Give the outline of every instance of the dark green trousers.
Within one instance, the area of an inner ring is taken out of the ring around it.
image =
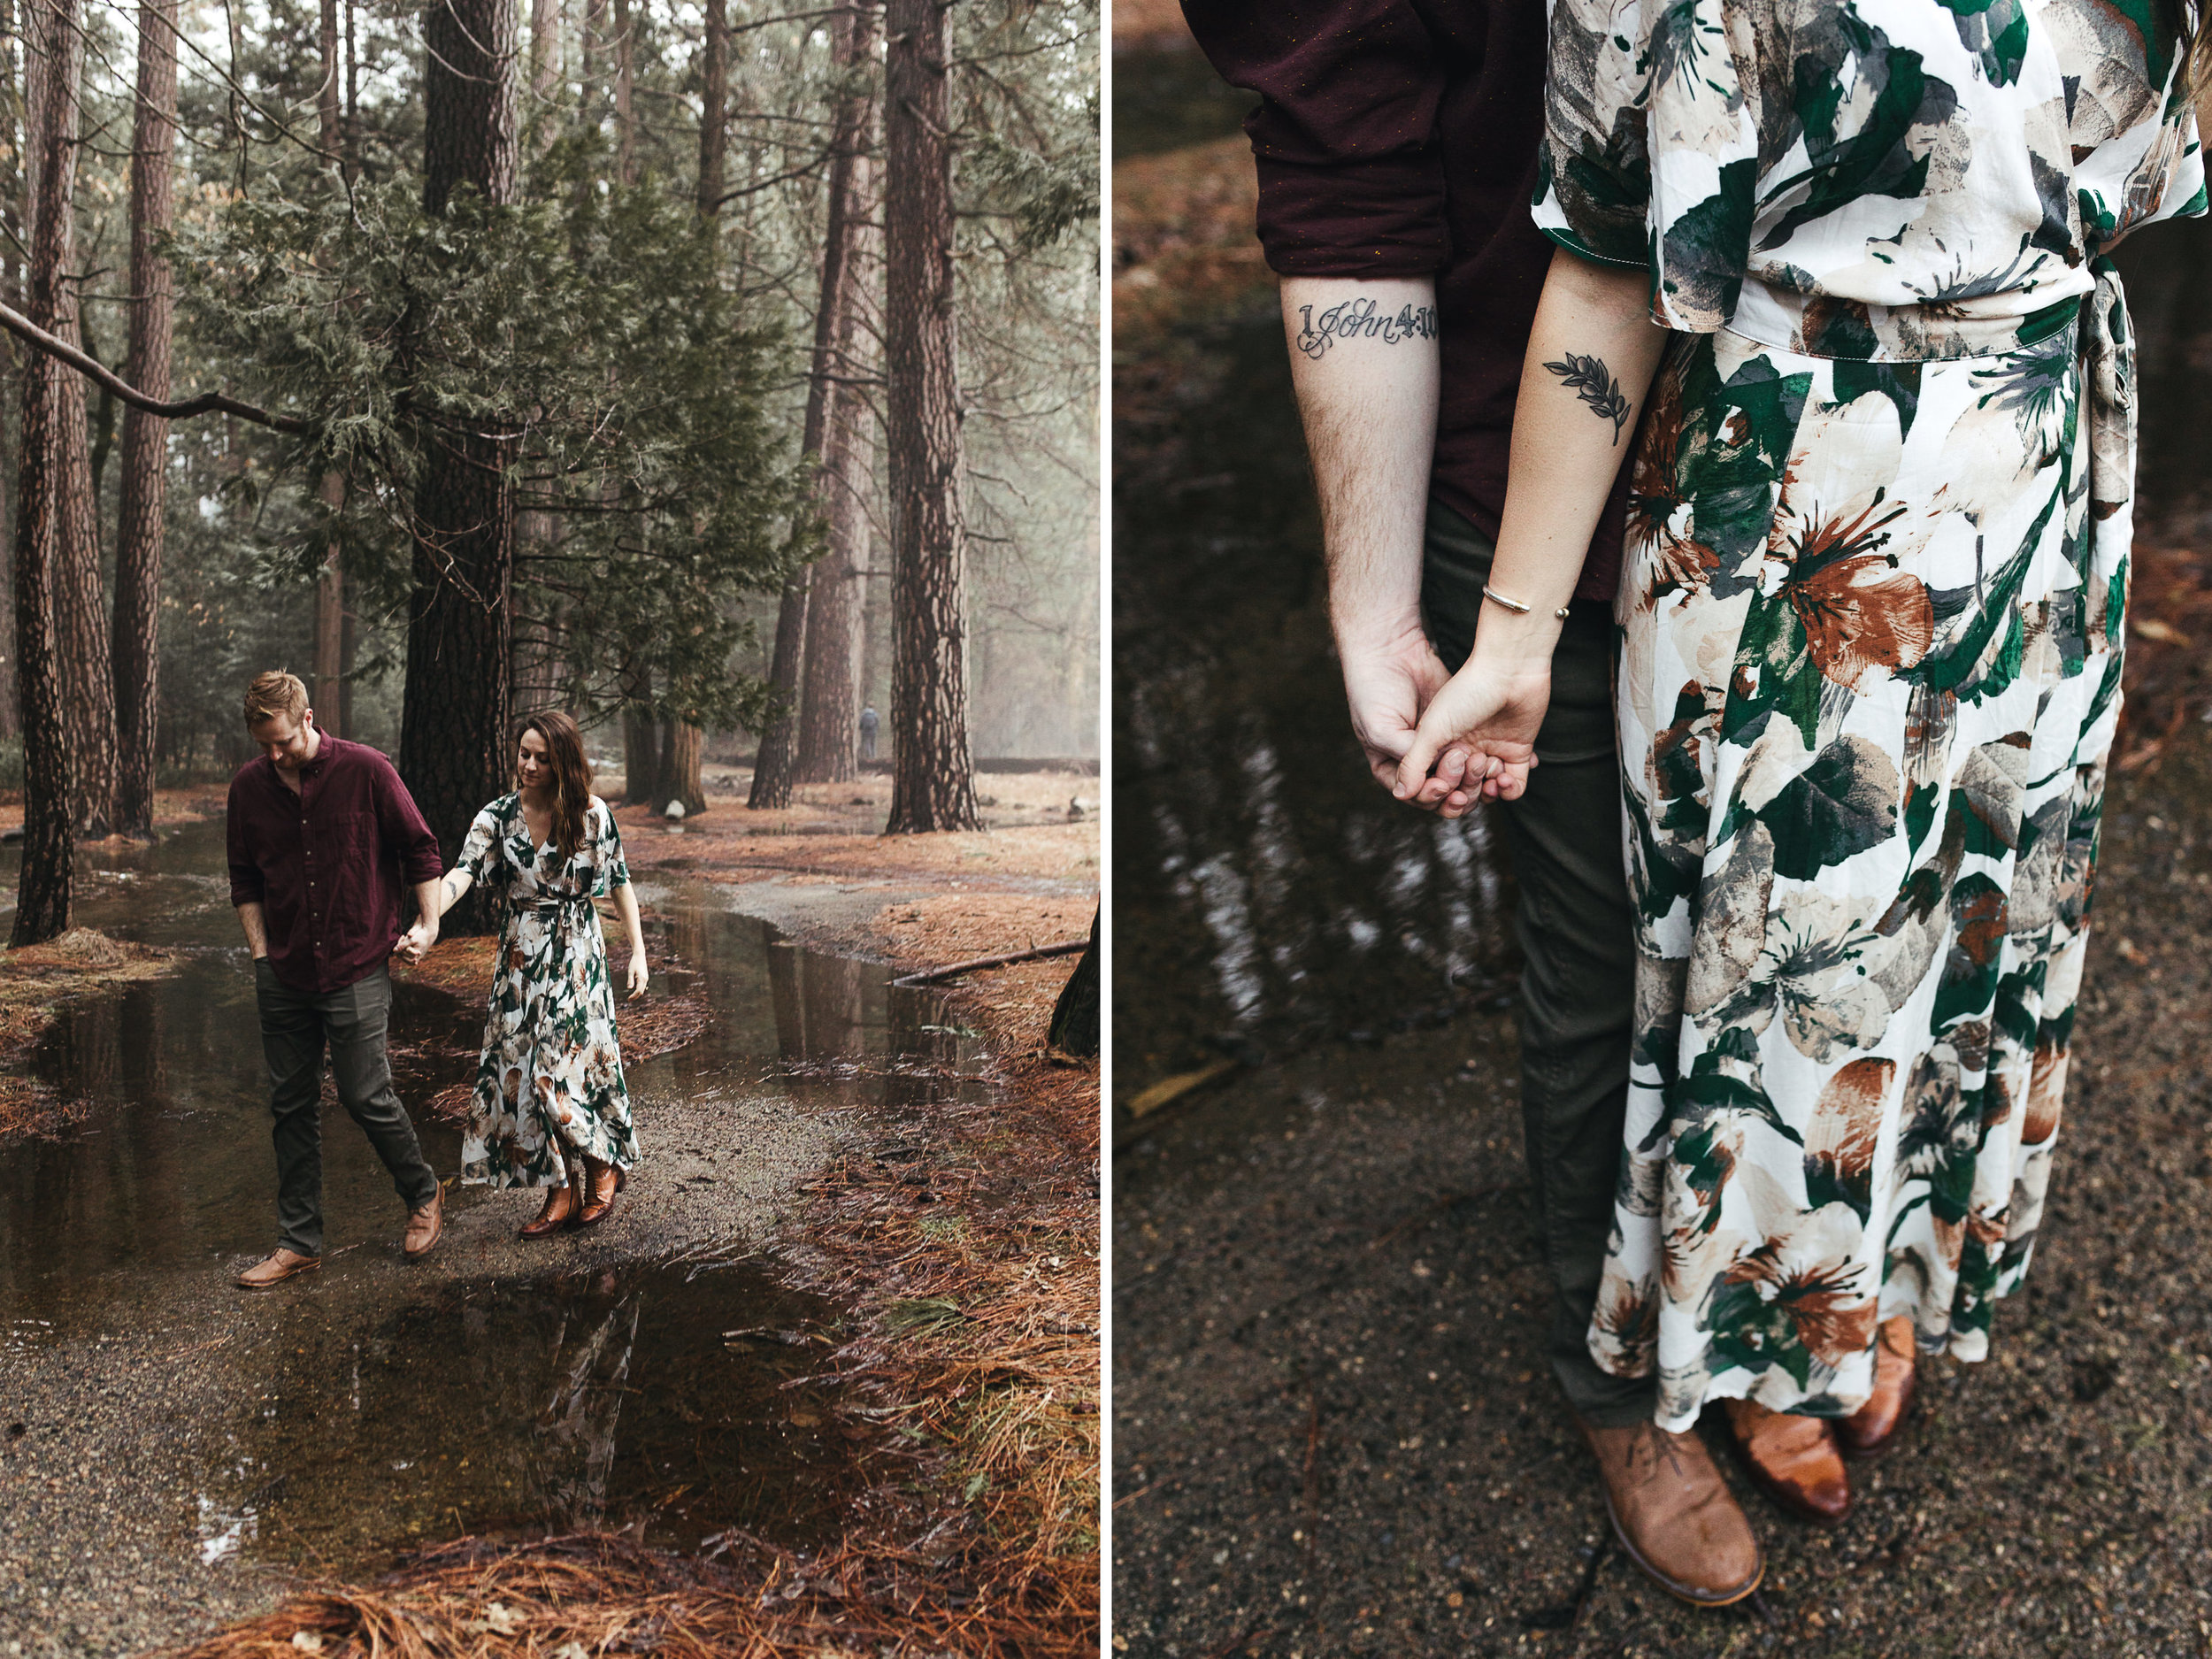
[[[381,1158],[409,1211],[427,1204],[438,1188],[438,1180],[421,1152],[413,1126],[394,1088],[386,1048],[392,984],[382,967],[340,991],[319,995],[295,990],[281,984],[265,958],[255,964],[257,1010],[270,1084],[279,1188],[280,1246],[318,1257],[323,1248],[320,1094],[326,1049],[341,1102]]]
[[[1518,894],[1516,928],[1524,962],[1518,1011],[1526,1159],[1553,1302],[1546,1354],[1574,1410],[1594,1425],[1617,1427],[1650,1417],[1656,1403],[1654,1381],[1616,1379],[1597,1367],[1586,1345],[1612,1219],[1628,1083],[1634,977],[1632,912],[1624,871],[1612,673],[1615,633],[1609,603],[1575,600],[1554,657],[1551,703],[1537,740],[1538,764],[1523,797],[1501,813]],[[1445,664],[1456,671],[1471,649],[1494,550],[1491,540],[1464,517],[1432,500],[1427,516],[1422,602],[1426,631]]]

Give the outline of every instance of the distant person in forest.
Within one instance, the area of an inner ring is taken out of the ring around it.
[[[279,1190],[280,1242],[274,1253],[235,1279],[242,1287],[265,1290],[319,1265],[322,1249],[320,1092],[326,1048],[341,1102],[382,1159],[409,1213],[402,1248],[410,1260],[428,1253],[442,1233],[442,1190],[393,1087],[386,1049],[391,988],[386,961],[398,941],[401,880],[413,886],[421,918],[404,937],[409,959],[417,959],[437,939],[438,844],[389,761],[375,749],[320,732],[301,680],[280,669],[256,677],[244,695],[243,718],[262,754],[240,769],[230,785],[226,824],[232,895],[253,958],[260,1030],[270,1080]]]
[[[860,757],[864,760],[875,758],[879,722],[879,718],[872,704],[864,707],[859,718]]]
[[[611,1214],[638,1153],[617,1033],[614,991],[595,898],[612,895],[630,942],[626,988],[633,1000],[645,994],[649,972],[639,911],[611,810],[595,794],[578,726],[566,714],[554,710],[528,717],[516,732],[516,791],[490,803],[472,825],[457,865],[438,885],[430,913],[441,916],[475,884],[497,891],[505,902],[497,964],[462,1159],[464,1182],[549,1189],[542,1208],[519,1235],[533,1240],[603,1223]]]

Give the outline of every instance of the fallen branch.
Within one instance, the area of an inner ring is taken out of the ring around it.
[[[968,972],[1083,952],[1088,946],[1088,940],[1078,940],[1010,953],[972,959],[899,977],[890,981],[895,987],[910,987],[941,982]]]
[[[277,415],[219,393],[208,392],[186,400],[165,403],[141,392],[86,353],[42,328],[6,304],[0,303],[0,325],[30,345],[77,371],[130,406],[154,416],[170,419],[188,419],[211,412],[223,412],[277,431],[296,434],[308,434],[314,430],[311,423],[297,418]]]

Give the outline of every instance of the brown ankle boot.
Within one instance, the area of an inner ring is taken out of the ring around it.
[[[1599,1465],[1606,1506],[1616,1537],[1634,1563],[1672,1595],[1694,1605],[1710,1607],[1739,1601],[1757,1587],[1763,1572],[1763,1557],[1747,1521],[1695,1432],[1672,1433],[1648,1421],[1617,1429],[1580,1425]]]
[[[537,1240],[549,1237],[568,1228],[574,1220],[577,1204],[570,1187],[565,1185],[549,1188],[542,1207],[537,1217],[518,1230],[518,1237],[527,1240]]]
[[[1897,1316],[1883,1323],[1879,1330],[1875,1356],[1875,1378],[1872,1391],[1858,1411],[1835,1425],[1842,1451],[1848,1456],[1866,1458],[1886,1448],[1909,1414],[1916,1394],[1916,1348],[1914,1323],[1909,1316]]]
[[[1841,1454],[1830,1424],[1824,1418],[1793,1413],[1778,1413],[1748,1400],[1724,1401],[1728,1418],[1754,1481],[1785,1510],[1801,1518],[1824,1525],[1839,1521],[1849,1510],[1851,1496]]]

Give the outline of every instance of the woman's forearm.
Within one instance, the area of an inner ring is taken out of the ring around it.
[[[1641,270],[1601,265],[1561,250],[1555,252],[1536,315],[1517,398],[1507,495],[1489,586],[1492,591],[1529,607],[1523,614],[1493,602],[1486,604],[1478,632],[1477,652],[1495,664],[1539,657],[1548,661],[1561,625],[1554,613],[1568,604],[1668,339],[1668,332],[1649,321],[1647,279]]]
[[[641,913],[633,886],[626,883],[613,889],[616,907],[630,942],[631,953],[634,957],[642,956],[644,952]]]
[[[472,887],[472,879],[466,872],[452,869],[441,877],[438,890],[439,904],[438,912],[441,917],[453,907]]]

